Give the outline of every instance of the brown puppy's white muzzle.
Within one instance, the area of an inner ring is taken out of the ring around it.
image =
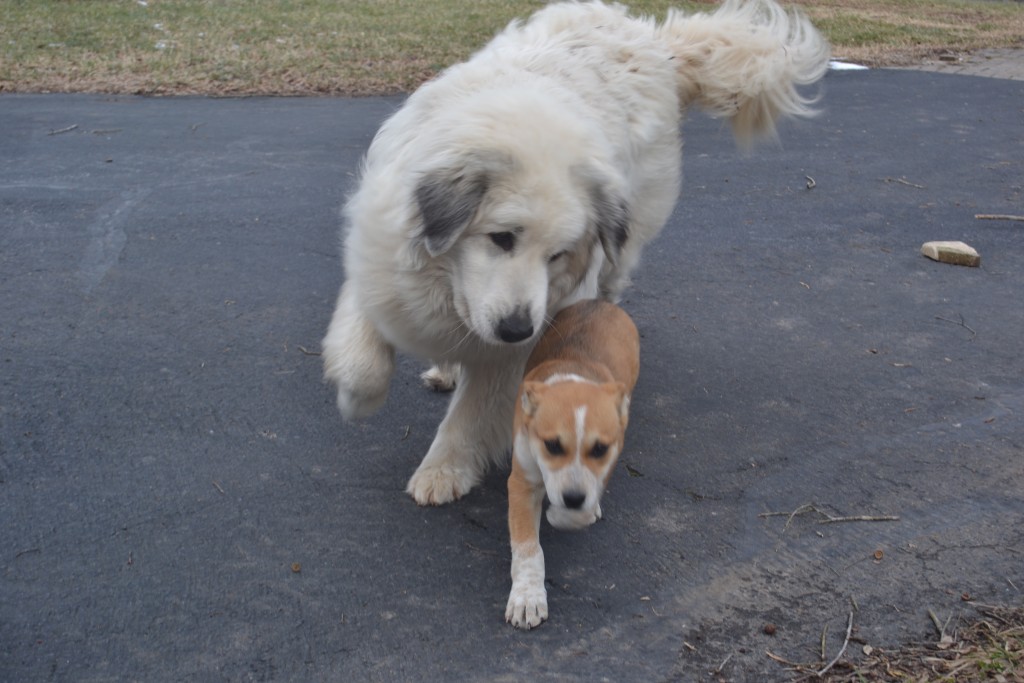
[[[599,506],[583,507],[572,509],[565,506],[552,503],[547,510],[546,516],[550,524],[557,529],[569,531],[579,530],[595,523],[599,517]]]

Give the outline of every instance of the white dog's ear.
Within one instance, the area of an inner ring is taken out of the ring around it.
[[[422,237],[428,253],[434,258],[451,248],[473,218],[494,178],[508,163],[499,155],[487,152],[478,152],[465,155],[445,166],[426,172],[419,181],[415,190],[415,197],[422,219]]]
[[[625,199],[610,194],[601,187],[592,192],[592,198],[595,208],[598,233],[605,255],[613,265],[617,264],[619,256],[629,236],[629,214]]]
[[[626,199],[615,187],[609,176],[593,166],[577,170],[587,184],[593,217],[601,244],[607,258],[613,265],[617,264],[619,256],[629,236],[629,209]]]

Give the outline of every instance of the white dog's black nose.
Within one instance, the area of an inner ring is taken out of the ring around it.
[[[524,309],[518,309],[510,315],[501,319],[498,323],[495,329],[496,335],[503,341],[509,343],[515,343],[528,339],[533,336],[534,330],[532,319],[528,312]]]
[[[562,496],[564,505],[570,509],[579,509],[582,507],[586,497],[584,493],[577,491],[565,491]]]

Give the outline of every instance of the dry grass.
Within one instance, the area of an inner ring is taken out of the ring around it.
[[[985,48],[1011,47],[1024,48],[1024,4],[1017,2],[898,0],[808,0],[803,3],[808,14],[833,43],[835,54],[842,58],[872,66],[903,65],[920,62],[924,58],[945,52],[962,53]]]
[[[0,90],[26,92],[42,91],[236,95],[243,94],[366,94],[408,91],[449,64],[464,59],[514,17],[525,16],[545,3],[538,0],[171,0],[0,0]],[[963,51],[987,47],[1024,46],[1024,3],[1002,0],[798,0],[833,43],[836,56],[875,65],[907,63],[944,50]],[[668,6],[708,9],[709,5],[667,0],[637,0],[629,3],[637,13],[661,15]]]
[[[978,617],[956,624],[937,624],[935,640],[927,643],[906,645],[897,650],[884,650],[880,648],[866,648],[860,644],[851,643],[850,652],[822,676],[817,675],[820,664],[790,665],[797,681],[822,681],[826,683],[875,683],[883,681],[904,681],[908,683],[1024,683],[1024,608],[978,606]]]

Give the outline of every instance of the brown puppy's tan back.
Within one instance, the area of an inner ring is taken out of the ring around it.
[[[530,356],[526,368],[527,376],[542,363],[552,359],[558,359],[558,372],[567,373],[571,372],[585,376],[601,371],[603,365],[612,376],[596,377],[602,381],[619,381],[626,385],[627,394],[633,391],[639,372],[639,334],[631,318],[618,306],[603,300],[586,300],[578,303],[562,311],[556,316]]]

